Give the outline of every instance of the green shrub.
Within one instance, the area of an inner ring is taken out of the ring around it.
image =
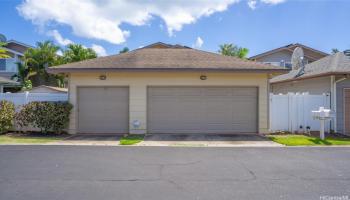
[[[17,113],[15,118],[17,123],[21,128],[31,126],[35,128],[39,128],[43,133],[51,132],[60,133],[68,126],[69,120],[70,111],[72,110],[72,105],[67,102],[30,102],[22,107],[22,109]]]
[[[1,100],[0,103],[0,133],[2,133],[6,132],[12,128],[13,126],[15,111],[15,107],[13,103],[5,100]]]

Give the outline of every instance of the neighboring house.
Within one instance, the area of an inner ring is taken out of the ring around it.
[[[1,77],[0,75],[0,93],[3,93],[4,92],[4,88],[9,87],[18,87],[20,84],[17,82],[4,77]]]
[[[328,54],[323,52],[306,46],[298,43],[294,44],[291,44],[278,48],[268,51],[251,57],[248,59],[267,64],[271,64],[271,65],[284,67],[289,69],[292,67],[291,60],[292,55],[294,50],[296,47],[300,47],[303,49],[304,53],[304,59],[305,63],[311,63],[324,57],[328,55]]]
[[[66,88],[55,87],[51,86],[42,85],[40,86],[34,87],[30,90],[28,91],[31,93],[67,93],[68,91],[68,89]]]
[[[33,48],[31,46],[14,40],[7,40],[5,36],[1,34],[0,35],[0,42],[6,43],[7,44],[3,47],[7,52],[7,54],[11,57],[9,58],[4,58],[0,59],[0,77],[4,78],[9,79],[18,72],[17,64],[15,63],[20,62],[21,62],[21,58],[24,56],[24,52],[29,48]],[[18,87],[19,84],[13,85],[15,84],[7,84],[2,87],[7,88]]]
[[[254,133],[268,133],[268,77],[272,74],[279,74],[287,71],[279,67],[198,50],[183,46],[160,43],[151,45],[125,53],[52,67],[47,70],[51,73],[66,73],[69,78],[69,101],[75,106],[70,117],[69,133],[96,134],[139,133]]]
[[[332,128],[337,132],[350,135],[350,51],[340,52],[328,56],[307,65],[302,69],[294,69],[287,74],[282,75],[275,77],[270,81],[271,85],[271,91],[275,94],[285,94],[289,92],[297,93],[322,94],[331,94],[331,109],[337,113]]]

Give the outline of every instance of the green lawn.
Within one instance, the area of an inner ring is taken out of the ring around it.
[[[33,144],[44,143],[55,142],[59,141],[63,139],[62,137],[52,136],[14,136],[4,135],[0,135],[0,144],[7,144],[26,143]]]
[[[129,136],[125,136],[120,139],[120,145],[131,145],[136,144],[142,141],[143,141],[144,137],[144,135],[127,135]]]
[[[331,137],[327,137],[325,140],[321,140],[320,138],[302,135],[268,135],[267,137],[273,141],[288,146],[303,146],[322,145],[350,145],[350,138]]]

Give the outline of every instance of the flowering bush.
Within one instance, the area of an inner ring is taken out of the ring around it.
[[[35,127],[40,129],[43,133],[51,132],[60,133],[68,126],[70,113],[73,107],[70,103],[66,102],[30,102],[22,107],[22,109],[16,114],[15,119],[17,123],[21,128],[29,126]]]
[[[2,133],[6,132],[12,128],[13,126],[15,111],[15,107],[13,103],[9,101],[3,100],[1,100],[0,103],[0,133]]]

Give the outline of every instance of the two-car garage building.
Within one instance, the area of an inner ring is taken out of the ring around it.
[[[50,68],[50,73],[64,73],[68,75],[69,81],[69,100],[74,107],[70,120],[69,133],[93,134],[144,133],[262,133],[268,132],[268,77],[272,74],[282,72],[281,68],[240,59],[202,51],[182,46],[159,43],[126,53],[58,66]]]

